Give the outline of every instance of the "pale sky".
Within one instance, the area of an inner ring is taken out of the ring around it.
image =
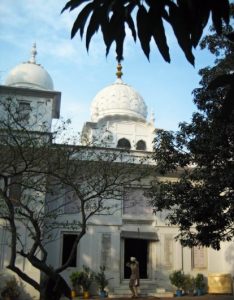
[[[86,50],[85,44],[78,35],[71,41],[70,36],[70,31],[76,15],[75,11],[70,14],[67,10],[61,16],[60,12],[67,0],[0,0],[0,84],[4,84],[6,76],[10,70],[18,64],[29,60],[32,45],[35,41],[37,45],[37,62],[46,69],[53,79],[55,90],[62,92],[61,116],[65,118],[71,118],[75,130],[80,131],[85,121],[90,121],[90,105],[96,93],[116,80],[115,44],[112,46],[109,56],[105,58],[105,47],[100,34],[95,36],[91,43],[89,54]],[[125,43],[123,67],[123,81],[131,86],[142,95],[148,107],[148,115],[151,110],[155,113],[155,127],[170,130],[176,130],[179,122],[190,120],[195,108],[192,101],[193,97],[191,93],[194,88],[198,87],[200,78],[197,73],[199,69],[213,63],[214,57],[206,51],[197,50],[194,52],[196,60],[195,68],[187,62],[172,33],[169,28],[167,36],[172,62],[166,64],[153,43],[149,63],[139,46],[139,43],[135,44],[129,31]]]

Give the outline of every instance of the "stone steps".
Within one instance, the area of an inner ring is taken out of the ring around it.
[[[145,280],[140,280],[140,286],[138,290],[139,297],[151,297],[166,298],[170,298],[174,297],[174,296],[173,292],[169,291],[167,291],[163,288],[158,287],[156,282],[155,281]],[[108,298],[131,298],[131,292],[129,288],[129,282],[128,280],[124,280],[119,286],[120,287],[116,287],[112,290],[108,290]],[[95,299],[100,298],[98,295],[94,295],[89,299]],[[82,299],[82,296],[80,296],[73,299],[74,300],[78,300]]]
[[[148,293],[145,295],[144,295],[140,293],[139,296],[140,297],[148,297],[165,298],[173,298],[174,296],[175,295],[171,292],[157,293],[158,292],[154,293]],[[131,298],[131,294],[121,294],[109,293],[108,296],[108,298]]]
[[[172,292],[166,291],[165,289],[157,287],[155,283],[156,282],[145,281],[141,280],[140,283],[140,287],[138,288],[138,292],[141,297],[148,297],[146,296],[158,297],[162,298],[163,297],[167,297],[169,298],[174,296]],[[110,298],[127,297],[131,297],[131,292],[128,285],[128,281],[123,281],[120,285],[119,287],[114,288],[114,290],[109,292],[108,295]]]

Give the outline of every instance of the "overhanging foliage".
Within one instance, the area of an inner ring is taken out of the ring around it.
[[[152,38],[165,61],[170,62],[170,56],[165,29],[165,22],[169,24],[173,30],[179,45],[183,51],[188,61],[194,65],[194,57],[192,51],[198,44],[211,14],[213,24],[217,33],[221,34],[223,21],[227,24],[229,23],[229,0],[179,0],[175,1],[171,0],[69,0],[61,11],[79,9],[78,14],[71,31],[71,39],[79,32],[82,39],[86,30],[86,48],[89,49],[90,42],[94,34],[101,28],[104,42],[106,46],[106,55],[108,55],[112,43],[116,42],[116,52],[118,61],[123,60],[123,52],[124,42],[126,35],[126,24],[132,33],[133,40],[136,41],[138,37],[145,55],[149,60],[150,50],[150,42]]]

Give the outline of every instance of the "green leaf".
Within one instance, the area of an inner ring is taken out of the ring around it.
[[[111,13],[113,4],[113,0],[105,0],[102,7],[102,15],[100,19],[100,23],[101,29],[103,36],[104,42],[106,46],[106,56],[107,56],[111,45],[114,40],[113,33],[113,31],[111,27],[110,22],[109,14]]]
[[[93,9],[94,5],[93,3],[90,3],[86,5],[78,15],[73,25],[71,33],[71,38],[73,38],[76,34],[79,29],[80,31],[80,35],[82,39],[83,35],[85,24],[89,16]]]
[[[147,12],[144,6],[142,5],[140,5],[140,6],[137,13],[137,25],[138,35],[143,51],[148,59],[149,60],[150,49],[150,45],[151,35],[149,23],[149,17]]]
[[[136,40],[136,34],[135,25],[132,17],[131,14],[133,10],[138,4],[138,0],[134,0],[136,1],[131,1],[129,5],[126,6],[125,13],[125,19],[132,33],[132,35],[135,42]]]
[[[178,42],[186,57],[189,62],[193,65],[194,65],[194,57],[192,51],[192,44],[190,38],[190,33],[188,24],[186,22],[186,16],[184,16],[182,12],[176,5],[172,4],[171,4],[169,8],[170,23],[171,23],[174,32]]]
[[[232,33],[226,34],[226,36],[230,41],[234,43],[234,32],[230,32]]]
[[[134,22],[130,14],[129,13],[126,17],[126,21],[132,33],[132,35],[135,42],[136,40],[136,32]]]
[[[116,40],[116,52],[117,56],[116,58],[118,62],[121,62],[123,59],[123,45],[125,37],[125,31],[124,26],[123,26],[115,40]]]
[[[195,48],[198,44],[201,38],[204,29],[209,19],[210,12],[209,8],[209,4],[207,1],[199,0],[190,0],[188,3],[187,7],[187,11],[185,11],[185,13],[188,17],[187,22],[191,25],[190,29],[191,35],[191,39],[193,47]]]
[[[219,1],[212,1],[211,4],[212,15],[212,19],[215,29],[218,34],[221,34],[222,32],[222,19],[224,20],[226,24],[229,24],[229,12],[230,14],[229,1],[227,0],[221,0]]]
[[[101,24],[101,28],[103,36],[104,41],[106,46],[106,56],[108,55],[109,51],[110,48],[112,43],[114,40],[114,38],[112,32],[110,28],[110,26],[105,25],[110,22],[106,19],[107,20],[103,20]]]
[[[149,16],[150,20],[153,25],[152,31],[152,35],[159,50],[165,61],[169,62],[170,64],[170,59],[169,48],[167,44],[167,42],[164,28],[161,16],[155,9],[151,8],[149,11]]]
[[[212,13],[212,19],[215,29],[218,34],[221,34],[222,32],[222,21],[220,12],[217,10],[213,10]]]
[[[108,31],[109,37],[108,44],[106,48],[106,55],[108,55],[110,47],[113,41],[117,42],[116,43],[116,47],[117,59],[119,61],[123,60],[123,45],[125,37],[125,28],[124,23],[125,13],[125,9],[122,2],[115,2],[115,4],[112,9],[112,15],[109,24],[109,33]]]
[[[61,13],[62,13],[69,8],[70,8],[70,12],[71,11],[79,6],[83,3],[91,0],[70,0],[70,2],[69,0],[61,11]]]
[[[113,14],[110,20],[108,29],[105,31],[106,37],[106,57],[109,53],[109,51],[111,46],[113,42],[116,38],[116,33],[118,30],[118,16],[117,18],[115,14]]]
[[[234,109],[234,74],[225,74],[219,76],[210,82],[208,89],[216,89],[220,87],[224,87],[228,85],[229,87],[229,89],[225,96],[224,100],[223,98],[222,109],[222,116],[224,119],[224,120],[228,121],[229,115],[230,117]]]
[[[221,13],[221,17],[228,26],[230,19],[230,8],[229,1],[227,0],[223,0],[221,1],[217,1],[218,7],[217,9],[219,9]]]
[[[210,83],[208,87],[208,89],[215,89],[219,87],[223,87],[227,85],[233,85],[234,83],[234,74],[223,74],[225,75],[221,75],[217,77],[213,80]]]
[[[89,24],[87,29],[86,38],[86,47],[88,51],[89,47],[90,41],[95,32],[97,32],[99,28],[100,24],[100,20],[102,15],[102,8],[99,7],[94,10],[92,16],[91,16]]]

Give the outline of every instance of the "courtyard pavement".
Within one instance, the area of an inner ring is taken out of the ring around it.
[[[180,297],[159,297],[149,296],[143,297],[139,296],[136,298],[133,299],[136,300],[173,300],[171,299],[178,300],[234,300],[234,295],[220,294],[204,294],[206,295],[198,296],[187,296],[187,295]],[[99,300],[103,299],[118,300],[133,300],[130,296],[128,297],[114,297],[100,298],[99,296],[95,296],[88,299],[86,300]],[[76,297],[72,299],[75,300],[85,300],[81,297]],[[59,300],[68,300],[68,298],[63,297]]]
[[[165,297],[141,297],[135,298],[133,299],[140,300],[170,300],[174,298],[174,299],[179,300],[234,300],[234,295],[230,295],[210,294],[205,294],[207,295],[197,296],[186,296],[169,298]],[[108,299],[115,300],[128,300],[132,298],[130,297],[121,297],[119,298],[110,298]]]
[[[228,295],[206,294],[207,295],[197,296],[191,296],[173,297],[169,297],[171,298],[165,297],[147,297],[138,297],[133,299],[140,300],[173,300],[171,299],[178,300],[234,300],[234,295]],[[105,298],[101,298],[97,296],[98,297],[92,297],[86,300],[99,300],[103,299],[118,300],[132,300],[132,298],[130,297],[122,297],[116,298],[118,297],[111,298],[109,297]],[[77,298],[73,298],[73,300],[85,300],[81,297],[75,297]],[[68,298],[63,297],[59,300],[68,300]]]

